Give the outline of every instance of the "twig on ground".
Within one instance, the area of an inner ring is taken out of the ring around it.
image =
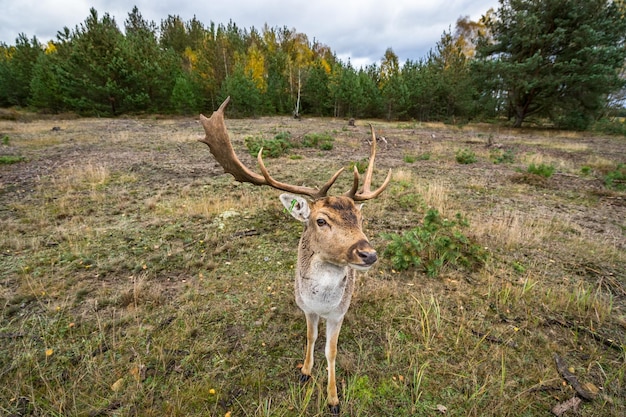
[[[556,354],[554,354],[554,357],[557,369],[560,375],[572,386],[579,396],[587,400],[593,400],[597,394],[588,390],[579,382],[577,377],[572,373],[568,370],[568,366],[566,362]]]

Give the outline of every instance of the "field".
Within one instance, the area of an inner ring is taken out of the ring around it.
[[[317,345],[313,379],[300,385],[298,365],[304,360],[305,319],[293,300],[293,274],[301,225],[284,212],[276,190],[236,182],[217,165],[205,145],[197,141],[204,133],[196,118],[47,119],[0,122],[0,414],[18,416],[315,416],[326,415],[326,370],[323,332]],[[339,339],[337,377],[343,416],[549,416],[554,406],[566,408],[581,397],[573,385],[591,395],[563,415],[622,416],[626,407],[626,203],[619,163],[626,163],[626,138],[546,130],[515,130],[489,125],[450,126],[431,124],[371,121],[381,137],[373,184],[377,188],[390,167],[394,178],[382,196],[364,204],[365,232],[382,257],[374,268],[358,276],[358,285]],[[237,153],[251,168],[257,165],[244,146],[245,137],[289,136],[295,143],[312,132],[332,137],[332,149],[297,147],[278,158],[265,158],[269,171],[280,181],[316,186],[322,184],[336,169],[368,158],[368,123],[357,119],[355,128],[340,119],[275,118],[226,120]],[[387,248],[390,237],[420,226],[429,208],[450,220],[460,213],[470,224],[461,231],[487,255],[481,268],[443,267],[434,275],[419,267],[397,269]],[[350,188],[351,175],[344,174],[330,192],[341,193]],[[554,173],[529,172],[529,166],[554,168]],[[563,375],[570,373],[580,382],[566,382]],[[564,363],[565,372],[556,365],[556,356]]]

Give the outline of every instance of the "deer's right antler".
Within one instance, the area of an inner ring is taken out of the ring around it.
[[[257,174],[246,167],[239,159],[233,149],[224,120],[224,111],[230,100],[228,96],[217,110],[212,114],[210,118],[200,115],[200,121],[205,131],[206,137],[199,141],[208,145],[211,152],[219,164],[223,167],[224,171],[231,174],[238,181],[251,183],[255,185],[267,185],[273,188],[300,195],[306,195],[314,199],[325,197],[330,189],[344,169],[339,169],[320,189],[283,183],[272,178],[266,168],[262,159],[262,148],[259,152],[257,158],[262,175]],[[376,140],[373,128],[371,126],[373,141],[369,164],[361,192],[357,193],[359,177],[355,167],[353,188],[346,195],[356,201],[363,201],[377,197],[388,185],[391,175],[390,171],[382,186],[374,192],[370,192],[370,187],[376,149]]]
[[[230,97],[227,97],[217,110],[208,118],[201,114],[200,121],[204,129],[206,134],[205,138],[198,140],[209,146],[211,152],[217,161],[223,168],[226,172],[231,174],[237,181],[244,182],[248,182],[257,185],[266,185],[267,183],[264,177],[249,170],[237,157],[231,144],[224,120],[224,110],[230,101]]]

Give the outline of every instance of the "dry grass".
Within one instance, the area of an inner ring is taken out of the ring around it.
[[[283,212],[275,191],[234,182],[214,164],[205,146],[196,142],[202,131],[192,119],[79,119],[0,123],[11,139],[0,151],[26,157],[24,162],[0,167],[0,306],[0,415],[57,415],[226,416],[313,416],[326,414],[324,348],[317,349],[314,377],[307,385],[297,383],[297,366],[303,359],[305,322],[293,299],[292,280],[300,225]],[[338,377],[343,415],[436,415],[444,406],[450,416],[547,416],[553,406],[576,395],[556,371],[553,355],[563,356],[580,381],[598,387],[598,398],[582,404],[580,413],[589,416],[621,416],[626,405],[626,274],[625,194],[603,189],[601,175],[626,160],[624,139],[534,130],[520,132],[492,126],[450,127],[440,124],[374,122],[390,143],[379,148],[375,186],[392,167],[393,180],[381,198],[365,203],[366,233],[382,254],[386,235],[419,226],[428,207],[449,218],[460,212],[471,221],[465,233],[489,251],[488,262],[478,271],[446,269],[436,278],[415,270],[397,272],[384,256],[371,272],[360,275],[352,306],[346,317],[339,342]],[[239,156],[254,165],[243,146],[244,136],[289,131],[295,137],[308,132],[332,132],[336,139],[333,152],[297,149],[302,159],[267,160],[271,173],[280,180],[314,185],[323,183],[336,168],[367,156],[368,127],[364,122],[348,129],[344,120],[265,118],[227,121]],[[566,173],[536,184],[513,182],[528,163],[553,164]],[[516,152],[514,163],[493,164],[485,144],[487,136]],[[469,149],[477,155],[477,164],[461,165],[454,160],[457,149]],[[350,175],[341,176],[335,192],[350,188]],[[432,157],[407,164],[403,156],[425,154]],[[584,164],[592,171],[579,173]]]
[[[473,231],[481,240],[491,242],[491,245],[510,250],[525,246],[533,247],[538,246],[545,242],[553,240],[558,237],[558,231],[568,226],[558,225],[558,220],[551,218],[546,219],[538,217],[534,214],[508,210],[498,213],[492,213],[488,217],[480,216],[473,216],[472,223],[474,226]]]
[[[523,156],[521,162],[527,165],[533,164],[536,165],[551,165],[560,170],[571,170],[572,166],[571,162],[564,159],[543,154],[539,153],[535,153],[533,154],[528,154]]]

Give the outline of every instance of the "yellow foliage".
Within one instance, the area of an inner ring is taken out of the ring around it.
[[[321,67],[323,68],[327,75],[330,75],[331,71],[331,67],[327,60],[322,58],[320,61]]]
[[[192,70],[196,67],[198,59],[197,53],[190,48],[191,47],[186,47],[184,52],[183,54],[185,61],[188,70]]]
[[[246,74],[250,74],[260,92],[265,92],[267,87],[265,65],[265,58],[262,52],[257,48],[256,44],[252,44],[248,49],[247,58],[245,66],[245,70]]]
[[[49,40],[45,48],[44,52],[48,55],[56,53],[57,49],[56,46],[52,40]]]

